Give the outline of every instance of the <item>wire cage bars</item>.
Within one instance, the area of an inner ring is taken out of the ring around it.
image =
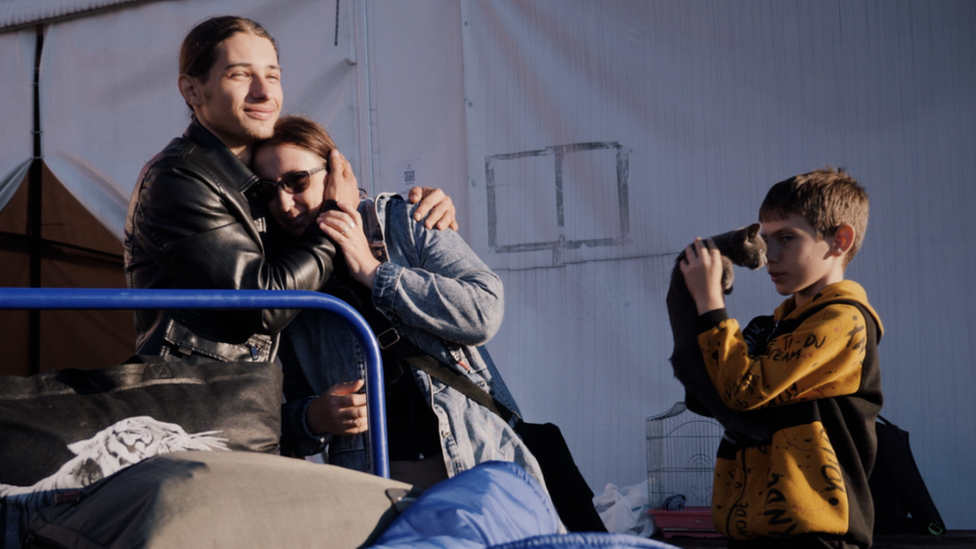
[[[686,507],[710,507],[716,452],[724,430],[717,420],[690,412],[683,402],[678,402],[666,413],[646,418],[647,463],[649,486],[649,504],[651,509],[660,508],[670,496],[684,495]]]

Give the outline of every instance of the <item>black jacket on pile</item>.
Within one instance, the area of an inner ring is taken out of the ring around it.
[[[194,119],[182,137],[175,139],[144,166],[130,199],[124,234],[125,272],[128,287],[142,289],[211,289],[318,290],[331,275],[335,246],[313,223],[299,241],[270,255],[266,247],[264,204],[249,202],[245,194],[259,179],[216,137]],[[136,312],[137,352],[141,354],[178,355],[196,360],[267,361],[275,358],[279,333],[299,311],[293,310],[142,310]]]

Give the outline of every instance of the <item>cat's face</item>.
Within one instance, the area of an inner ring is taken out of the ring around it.
[[[760,234],[762,224],[756,223],[749,226],[737,230],[733,236],[731,250],[731,254],[730,258],[735,264],[753,269],[757,269],[766,265],[766,244]]]

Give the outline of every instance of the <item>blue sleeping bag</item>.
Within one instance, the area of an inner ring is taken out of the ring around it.
[[[561,523],[549,497],[535,479],[514,463],[495,461],[485,463],[437,484],[424,493],[393,522],[372,547],[376,549],[529,549],[560,549],[596,547],[610,549],[650,548],[661,549],[678,549],[673,546],[652,540],[624,534],[593,533],[561,534]]]

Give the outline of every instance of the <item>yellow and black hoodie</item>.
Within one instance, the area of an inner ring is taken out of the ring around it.
[[[724,438],[718,451],[713,488],[712,517],[717,529],[733,539],[746,540],[758,537],[790,537],[802,534],[824,534],[866,547],[872,545],[873,507],[868,481],[876,455],[875,421],[882,404],[881,383],[876,346],[884,330],[861,285],[848,280],[831,285],[801,307],[795,309],[792,297],[779,306],[772,317],[758,317],[743,332],[723,309],[701,315],[699,342],[710,377],[725,403],[732,409],[748,411],[751,419],[770,428],[771,437],[763,442],[743,444]]]

